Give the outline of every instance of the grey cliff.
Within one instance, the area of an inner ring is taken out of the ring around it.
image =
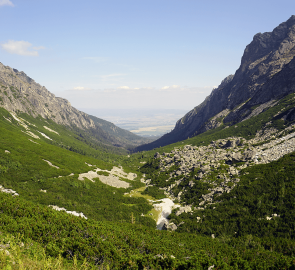
[[[295,54],[295,16],[293,15],[287,21],[282,23],[271,32],[259,33],[254,36],[252,42],[246,46],[244,53],[242,57],[240,66],[234,75],[227,76],[217,88],[212,90],[211,94],[199,105],[189,112],[177,122],[173,130],[156,141],[146,145],[138,147],[137,150],[146,150],[180,141],[199,134],[211,129],[218,127],[221,123],[220,118],[225,123],[234,123],[242,121],[252,113],[248,106],[261,105],[265,104],[265,108],[271,105],[270,101],[282,97],[295,90],[294,84],[295,60],[292,60]],[[260,109],[259,113],[263,111],[262,107]]]

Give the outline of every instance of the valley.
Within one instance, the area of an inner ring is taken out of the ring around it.
[[[105,120],[76,109],[67,100],[57,97],[24,73],[0,63],[0,268],[5,269],[224,269],[295,269],[295,195],[295,80],[295,15],[269,32],[255,35],[252,42],[246,47],[240,66],[234,75],[227,76],[203,102],[184,115],[180,110],[147,112],[111,115]]]

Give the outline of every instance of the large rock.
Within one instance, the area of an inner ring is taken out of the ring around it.
[[[163,226],[162,229],[163,230],[173,231],[177,230],[177,226],[172,222],[170,223],[166,221]]]
[[[255,150],[251,150],[249,149],[245,151],[243,155],[245,160],[250,160],[254,158],[257,152]]]
[[[232,158],[232,160],[238,162],[243,160],[243,156],[242,156],[241,152],[235,152],[237,153],[233,153]]]
[[[179,207],[176,213],[176,216],[178,216],[183,213],[188,213],[192,211],[192,210],[191,206],[186,206],[182,207]]]
[[[162,156],[158,153],[160,152],[156,152],[154,155],[154,158],[157,159],[161,157]]]

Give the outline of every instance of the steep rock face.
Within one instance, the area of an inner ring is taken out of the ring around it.
[[[0,63],[0,92],[1,97],[0,106],[9,111],[27,113],[35,117],[39,115],[46,119],[52,119],[55,123],[71,126],[73,125],[79,128],[95,128],[93,121],[85,113],[81,112],[73,107],[71,105],[67,100],[56,96],[48,91],[45,87],[37,83],[23,72],[11,68]]]
[[[239,69],[235,73],[235,75],[231,75],[224,79],[218,88],[214,89],[204,102],[197,106],[176,123],[174,130],[152,143],[138,148],[138,150],[145,150],[169,144],[204,132],[207,130],[218,127],[221,124],[219,120],[222,118],[224,122],[241,121],[241,115],[236,112],[246,103],[250,100],[256,105],[255,98],[259,97],[260,103],[266,102],[277,96],[281,96],[293,90],[292,82],[290,81],[288,86],[282,87],[281,81],[286,76],[288,72],[290,73],[293,65],[288,65],[295,55],[295,16],[293,15],[290,19],[276,27],[272,32],[259,33],[254,36],[252,41],[246,48],[243,55]],[[286,66],[286,71],[283,75],[279,76]],[[273,85],[272,91],[268,91],[271,85]]]
[[[250,100],[235,110],[231,111],[231,113],[226,116],[224,120],[225,123],[229,122],[236,123],[250,118],[257,115],[262,112],[266,109],[276,104],[279,99],[295,91],[295,76],[294,78],[295,70],[295,58],[293,58],[289,64],[285,65],[283,69],[278,73],[274,75],[272,79],[265,82]],[[290,117],[292,117],[294,109],[292,109],[288,114],[289,116],[285,118],[291,121]],[[283,116],[278,116],[281,118]]]

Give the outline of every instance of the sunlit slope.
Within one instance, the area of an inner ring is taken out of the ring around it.
[[[278,191],[278,203],[282,197],[282,205],[270,204],[269,196],[260,196],[262,212],[254,218],[266,218],[259,221],[263,226],[273,214],[281,215],[281,220],[272,219],[264,231],[258,230],[264,235],[260,235],[251,227],[247,227],[252,216],[246,216],[254,210],[243,198],[251,198],[250,204],[260,198],[245,196],[243,192],[254,190],[259,193],[259,183],[256,178],[273,173],[261,166],[253,173],[249,170],[241,181],[241,185],[232,190],[233,194],[243,194],[239,200],[229,196],[224,198],[224,204],[217,205],[215,209],[208,207],[201,217],[204,223],[198,223],[199,213],[184,213],[178,216],[172,215],[170,219],[178,224],[184,222],[178,229],[183,233],[155,231],[155,221],[145,216],[152,208],[144,199],[124,196],[124,193],[144,185],[139,181],[141,175],[137,167],[142,167],[141,171],[152,179],[154,186],[144,193],[158,195],[155,188],[162,188],[165,182],[157,177],[161,169],[154,156],[155,152],[169,152],[176,147],[180,148],[188,144],[199,146],[209,146],[213,140],[236,136],[243,137],[245,141],[254,137],[258,131],[274,128],[279,131],[293,124],[292,119],[281,120],[294,106],[294,96],[290,95],[285,100],[255,117],[229,128],[222,124],[218,130],[208,132],[188,140],[153,151],[134,154],[129,157],[109,154],[103,148],[93,148],[94,143],[54,123],[25,115],[15,115],[3,110],[0,122],[0,147],[1,185],[6,189],[10,188],[16,191],[20,196],[0,193],[1,207],[0,225],[2,231],[14,235],[21,230],[24,234],[24,242],[31,239],[41,244],[47,255],[56,258],[60,255],[71,260],[76,257],[81,265],[86,258],[87,263],[107,266],[111,269],[143,269],[147,267],[154,269],[207,269],[211,266],[233,269],[278,268],[290,268],[294,263],[293,252],[294,242],[287,229],[283,234],[275,235],[274,230],[283,232],[283,228],[290,227],[287,204],[286,198],[290,197],[290,193],[282,190],[290,187],[289,183],[274,185],[268,192]],[[123,177],[119,179],[130,184],[130,188],[115,188],[102,183],[97,179],[93,182],[87,179],[77,180],[80,174],[99,169],[110,172],[114,165],[123,167],[126,172],[138,173],[138,178],[133,181]],[[48,205],[54,205],[85,215],[88,220],[52,210]],[[274,172],[279,171],[282,166],[286,169],[277,177],[284,178],[286,172],[292,170],[290,161],[274,168]],[[196,194],[188,193],[180,202],[193,201]],[[228,222],[222,217],[232,214]],[[246,221],[245,227],[240,224]],[[236,220],[237,212],[240,217]],[[230,208],[236,205],[235,209]]]
[[[294,256],[295,238],[294,229],[294,224],[295,214],[293,209],[295,202],[295,198],[293,190],[295,185],[295,179],[294,175],[295,165],[295,154],[292,153],[268,164],[263,164],[250,167],[243,169],[240,175],[240,180],[236,187],[229,193],[219,194],[215,194],[216,199],[214,204],[208,206],[203,209],[197,210],[192,214],[171,215],[170,219],[177,223],[184,220],[184,224],[179,227],[179,231],[199,233],[209,235],[214,233],[216,237],[227,237],[228,242],[233,237],[237,237],[250,235],[261,238],[263,242],[273,243],[273,249]],[[191,193],[186,196],[188,201],[198,194],[194,188]],[[197,222],[198,218],[201,222]]]
[[[294,118],[295,94],[291,93],[257,115],[240,123],[230,126],[221,119],[219,128],[204,133],[184,141],[149,151],[145,151],[134,154],[130,157],[130,163],[137,164],[152,186],[146,189],[145,193],[154,194],[157,189],[164,191],[172,197],[186,209],[179,213],[177,208],[169,217],[169,223],[176,225],[176,232],[181,232],[212,236],[234,247],[242,241],[250,249],[261,248],[281,253],[290,256],[294,256],[294,198],[293,194],[295,165],[294,160],[294,149],[295,123]],[[258,107],[253,106],[252,112]]]
[[[18,193],[20,197],[46,205],[54,205],[83,214],[87,217],[99,220],[115,220],[125,222],[130,220],[130,213],[132,212],[137,222],[155,227],[155,223],[151,218],[143,217],[151,208],[147,201],[142,198],[125,197],[124,193],[144,185],[139,181],[139,177],[131,181],[123,176],[118,178],[128,184],[129,188],[117,188],[104,184],[99,180],[98,175],[91,181],[86,178],[79,180],[81,174],[98,170],[104,170],[103,174],[109,175],[109,171],[117,164],[121,157],[111,154],[107,154],[105,149],[100,150],[93,148],[91,142],[83,143],[75,133],[71,133],[62,126],[51,122],[40,119],[25,120],[25,115],[19,116],[13,115],[2,109],[0,120],[0,183],[5,189],[11,189]],[[111,161],[117,157],[117,161]],[[83,155],[79,154],[81,150]]]
[[[223,123],[218,129],[209,131],[184,141],[150,151],[138,153],[131,156],[130,163],[136,164],[141,167],[141,171],[146,174],[146,177],[152,179],[151,183],[159,188],[163,188],[183,203],[197,206],[201,201],[202,195],[206,195],[219,186],[224,190],[220,185],[224,185],[231,189],[236,184],[235,182],[244,168],[257,166],[257,164],[265,164],[277,159],[293,151],[294,120],[291,116],[295,105],[294,94],[290,94],[275,105],[256,116],[230,127]],[[250,155],[246,158],[243,156]],[[224,183],[225,179],[228,183]]]
[[[85,261],[93,265],[113,269],[207,269],[212,266],[230,269],[253,269],[257,267],[264,268],[276,265],[278,267],[289,267],[294,264],[293,259],[275,252],[266,251],[262,247],[254,249],[242,242],[237,242],[235,248],[229,246],[220,240],[189,234],[182,234],[152,230],[143,226],[124,223],[120,224],[108,222],[98,222],[68,215],[64,213],[54,211],[50,208],[34,204],[17,197],[0,193],[1,208],[0,227],[2,231],[14,234],[22,230],[25,247],[28,238],[41,244],[46,249],[46,254],[55,257],[61,256],[70,259],[76,259],[81,262]]]

